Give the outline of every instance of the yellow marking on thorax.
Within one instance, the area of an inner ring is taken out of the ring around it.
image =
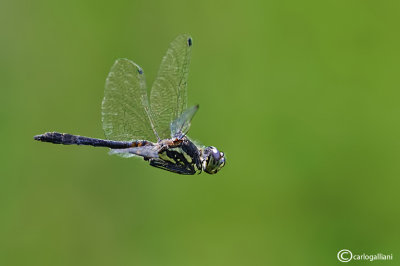
[[[172,162],[170,163],[176,164],[176,161],[173,159],[167,156],[167,154],[165,150],[164,152],[160,153],[159,156],[162,160]]]

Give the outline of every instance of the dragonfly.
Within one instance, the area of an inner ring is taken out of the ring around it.
[[[225,154],[212,146],[203,146],[195,143],[187,136],[193,118],[200,106],[198,105],[187,108],[187,83],[193,40],[189,35],[183,34],[173,40],[162,60],[157,76],[148,95],[144,71],[140,66],[128,59],[117,59],[110,71],[106,80],[104,96],[102,103],[102,124],[106,139],[101,139],[56,132],[47,132],[33,137],[37,141],[68,145],[88,145],[96,147],[105,147],[110,148],[110,154],[115,154],[126,158],[133,157],[142,157],[151,166],[179,174],[188,175],[199,174],[204,171],[209,174],[215,174],[225,166]]]

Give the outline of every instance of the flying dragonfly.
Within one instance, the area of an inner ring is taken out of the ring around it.
[[[191,141],[187,135],[193,118],[199,107],[198,105],[187,108],[187,81],[193,40],[189,35],[184,34],[177,37],[171,44],[162,60],[158,74],[152,86],[149,98],[148,96],[145,78],[143,70],[139,65],[127,59],[118,59],[112,67],[106,81],[104,97],[102,104],[102,124],[106,139],[100,139],[55,132],[49,132],[34,136],[35,140],[57,144],[72,145],[89,145],[97,147],[107,147],[111,149],[109,154],[116,154],[123,157],[141,157],[152,166],[172,172],[187,175],[199,174],[203,171],[210,174],[216,174],[225,164],[225,154],[212,146],[205,147],[198,145]]]

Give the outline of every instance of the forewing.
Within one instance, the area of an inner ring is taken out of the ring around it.
[[[163,59],[156,79],[153,84],[151,91],[150,98],[151,109],[154,116],[154,121],[155,127],[161,139],[165,139],[170,137],[170,124],[187,108],[187,82],[191,53],[192,40],[189,35],[185,34],[179,36],[172,42]]]
[[[188,132],[190,128],[191,122],[193,118],[199,107],[199,105],[194,106],[189,108],[180,115],[177,119],[172,122],[170,127],[171,129],[171,137],[180,139],[184,137]]]
[[[144,139],[152,141],[156,139],[152,129],[150,117],[149,105],[145,77],[143,71],[140,67],[133,62],[127,59],[118,59],[114,64],[107,78],[105,88],[104,98],[102,104],[102,120],[104,133],[108,139],[126,141],[136,139]]]

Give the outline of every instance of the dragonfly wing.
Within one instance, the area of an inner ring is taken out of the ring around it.
[[[170,126],[171,132],[171,137],[180,139],[184,137],[188,132],[190,128],[191,122],[193,118],[199,107],[199,105],[194,106],[189,108],[180,115],[177,119],[172,122]]]
[[[145,78],[143,71],[137,64],[127,59],[118,59],[112,67],[106,81],[104,97],[102,104],[102,117],[103,129],[107,138],[119,141],[125,141],[137,139],[155,140],[155,130],[153,130],[150,111]]]
[[[111,149],[109,153],[112,154],[116,154],[120,156],[125,157],[140,156],[146,158],[158,158],[158,147],[156,146],[143,146],[139,147],[135,147],[123,149]]]
[[[170,126],[171,122],[178,118],[187,107],[187,81],[191,54],[192,38],[188,35],[184,34],[179,36],[171,43],[169,48],[161,63],[157,77],[153,84],[150,95],[150,101],[152,113],[154,116],[154,121],[155,127],[161,139],[165,139],[170,137]]]

